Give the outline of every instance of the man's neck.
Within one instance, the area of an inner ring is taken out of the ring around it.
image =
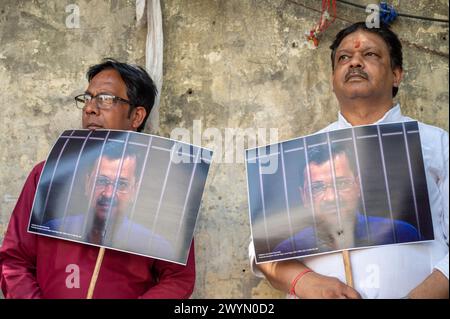
[[[356,99],[344,104],[345,103],[341,103],[340,108],[341,113],[344,117],[350,124],[354,126],[363,125],[367,125],[372,124],[381,119],[394,105],[392,100],[386,102],[380,103],[374,103],[370,101],[360,99]]]
[[[90,244],[91,243],[99,245],[103,244],[103,235],[104,235],[102,230],[95,228],[94,228],[88,233],[87,240]]]
[[[87,229],[86,240],[91,243],[96,244],[102,244],[106,225],[106,221],[104,219],[98,218],[94,211],[93,214],[93,219],[88,222]]]

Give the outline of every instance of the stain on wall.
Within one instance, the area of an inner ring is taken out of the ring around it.
[[[168,137],[175,128],[185,128],[191,131],[191,141],[226,153],[216,152],[206,186],[195,235],[197,268],[197,280],[193,298],[281,298],[285,295],[271,288],[267,282],[252,275],[249,268],[248,247],[250,236],[245,170],[241,157],[230,161],[230,151],[241,152],[235,146],[236,138],[225,138],[230,129],[260,129],[266,133],[266,139],[284,140],[315,132],[336,119],[338,107],[330,87],[329,76],[331,71],[329,46],[337,31],[355,21],[365,20],[365,10],[338,3],[338,18],[324,34],[317,50],[308,49],[304,42],[304,36],[319,20],[320,2],[311,0],[189,0],[163,0],[162,5],[164,29],[164,77],[160,113],[160,135]],[[0,238],[6,229],[10,214],[27,175],[35,164],[45,159],[54,141],[63,130],[80,127],[81,118],[72,97],[86,88],[85,70],[106,56],[143,65],[145,61],[145,30],[135,28],[135,1],[28,1],[2,0],[0,6],[0,100],[2,107],[0,134]],[[406,114],[424,122],[448,129],[448,24],[399,17],[392,27],[404,42],[404,58],[405,76],[397,98]],[[445,19],[448,13],[448,1],[410,1],[391,1],[399,12]],[[66,20],[69,14],[65,11],[68,4],[77,4],[80,12],[80,28],[67,29]],[[358,4],[365,5],[371,1],[354,0]],[[270,136],[270,128],[275,129],[278,134]]]

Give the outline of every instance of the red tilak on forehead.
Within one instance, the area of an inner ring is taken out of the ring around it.
[[[355,48],[359,48],[361,43],[360,40],[355,40],[354,42],[354,46]]]

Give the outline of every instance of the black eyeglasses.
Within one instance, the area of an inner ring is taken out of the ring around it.
[[[328,188],[334,188],[334,185],[321,182],[316,182],[311,184],[311,189],[313,197],[322,197],[325,193]],[[347,192],[352,189],[352,188],[354,184],[354,179],[346,178],[344,179],[337,179],[335,183],[337,192],[339,193],[343,193]]]
[[[112,181],[108,178],[103,176],[99,176],[95,182],[95,188],[102,191],[106,189],[106,188],[111,185],[113,189],[116,182]],[[126,180],[118,179],[117,184],[116,191],[120,193],[128,193],[131,189],[131,183]]]
[[[112,108],[118,101],[132,105],[131,102],[125,99],[109,94],[102,93],[95,96],[86,93],[76,96],[75,99],[77,108],[83,109],[93,100],[95,100],[96,106],[100,109],[106,110]]]

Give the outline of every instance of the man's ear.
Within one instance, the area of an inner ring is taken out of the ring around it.
[[[134,193],[138,190],[138,181],[136,181],[132,183],[131,186],[131,192]]]
[[[403,78],[403,69],[400,67],[395,67],[393,70],[394,79],[393,86],[398,88]]]
[[[137,128],[139,128],[143,122],[147,114],[147,113],[146,109],[142,106],[138,106],[133,109],[131,116],[132,123],[131,124],[133,128],[133,129],[137,130]]]

